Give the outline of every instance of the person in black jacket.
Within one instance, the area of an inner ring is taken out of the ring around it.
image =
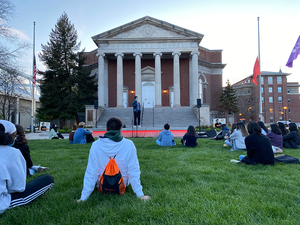
[[[194,147],[197,146],[198,142],[197,144],[197,134],[195,130],[194,126],[189,126],[186,133],[181,140],[182,144],[186,146]]]
[[[19,149],[23,156],[26,162],[27,170],[27,177],[29,177],[34,174],[38,172],[42,172],[47,170],[49,169],[48,167],[34,166],[30,156],[30,152],[28,144],[27,146],[28,141],[25,136],[24,130],[22,126],[20,125],[16,125],[16,129],[17,133],[16,139],[13,146],[12,147]]]
[[[261,133],[261,127],[255,122],[249,122],[247,128],[250,135],[245,138],[245,142],[247,150],[247,156],[244,156],[246,157],[240,156],[240,158],[241,162],[245,162],[247,164],[253,164],[251,165],[259,164],[270,165],[274,165],[274,155],[271,144],[269,140],[266,136]]]
[[[287,134],[283,136],[283,145],[285,148],[289,148],[298,149],[299,147],[299,132],[295,123],[291,123],[290,122],[289,127],[290,132]]]
[[[288,132],[286,128],[284,123],[280,122],[278,122],[279,129],[281,130],[282,134],[282,136],[286,136],[284,135],[288,134]]]

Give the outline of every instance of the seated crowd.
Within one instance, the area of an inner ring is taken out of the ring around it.
[[[90,151],[85,174],[83,180],[83,186],[80,199],[76,200],[79,202],[87,200],[95,188],[104,193],[109,189],[105,189],[104,179],[106,169],[110,163],[116,163],[121,175],[117,184],[123,184],[122,189],[125,193],[127,185],[131,184],[134,193],[142,200],[147,200],[152,197],[144,195],[140,179],[140,168],[135,145],[132,141],[123,137],[122,132],[123,122],[118,118],[112,117],[107,122],[106,126],[107,130],[104,136],[99,136],[98,140],[94,141],[91,130],[84,130],[85,122],[80,122],[78,126],[72,125],[72,131],[69,135],[69,144],[82,144],[93,142]],[[48,170],[48,167],[35,166],[31,160],[30,153],[23,127],[19,125],[15,125],[8,121],[0,120],[0,162],[1,176],[7,177],[7,179],[0,178],[0,185],[2,193],[0,193],[0,215],[7,209],[27,204],[39,196],[43,194],[52,187],[54,180],[51,175],[45,174],[34,179],[26,184],[26,177],[30,176],[36,173]],[[227,125],[216,123],[215,127],[220,125],[221,130],[212,140],[225,140],[224,146],[229,146],[231,151],[240,150],[246,150],[247,154],[239,156],[239,160],[230,160],[233,162],[244,163],[253,165],[257,164],[270,165],[274,165],[274,153],[281,152],[283,147],[288,148],[299,148],[299,132],[295,123],[290,123],[288,131],[283,124],[271,124],[269,131],[262,121],[256,122],[248,122],[247,129],[243,121],[232,125],[231,132]],[[164,125],[164,130],[160,133],[156,142],[160,146],[172,146],[176,145],[173,134],[170,130],[170,126],[168,123]],[[187,130],[181,140],[182,145],[189,147],[194,147],[198,145],[197,138],[200,138],[196,131],[194,126],[188,126]],[[57,126],[53,124],[49,136],[50,139],[64,138],[57,130]],[[113,193],[119,193],[119,189]],[[29,199],[29,195],[34,197]],[[7,164],[8,161],[12,163]]]

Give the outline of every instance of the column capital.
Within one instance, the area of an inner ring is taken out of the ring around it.
[[[116,57],[121,56],[123,59],[124,55],[123,53],[115,53],[115,55]]]
[[[143,54],[140,52],[137,52],[133,53],[134,58],[135,57],[138,56],[142,57]]]
[[[154,52],[153,55],[155,58],[158,54],[158,56],[162,57],[162,53],[160,52]]]
[[[172,55],[173,57],[177,55],[180,56],[181,54],[181,52],[172,52]]]
[[[104,59],[105,55],[106,54],[98,52],[96,55],[98,58],[101,57],[103,57]]]
[[[197,51],[193,51],[190,53],[192,57],[194,55],[196,54],[198,57],[200,54],[201,53]]]

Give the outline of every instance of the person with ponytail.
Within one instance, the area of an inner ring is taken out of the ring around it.
[[[26,184],[26,174],[27,170],[26,166],[26,162],[23,156],[19,150],[13,147],[14,143],[16,139],[16,128],[14,124],[8,121],[4,120],[0,120],[0,188],[0,214],[6,210],[15,207],[25,205],[31,202],[38,197],[43,194],[53,186],[54,180],[52,176],[48,174],[43,175],[36,178],[32,180]]]

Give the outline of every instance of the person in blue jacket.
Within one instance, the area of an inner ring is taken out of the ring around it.
[[[171,146],[176,145],[172,132],[168,129],[170,129],[170,125],[168,123],[164,125],[164,129],[159,135],[158,140],[157,138],[156,143],[160,146]]]
[[[138,126],[137,125],[140,127],[141,127],[140,123],[141,107],[139,100],[138,102],[138,97],[136,96],[135,95],[134,100],[132,103],[134,116],[134,126]]]
[[[90,137],[93,132],[92,131],[92,130],[87,131],[87,130],[84,129],[85,124],[84,122],[80,122],[78,126],[80,127],[75,131],[75,132],[73,140],[74,140],[74,144],[86,144],[87,142],[87,138],[89,135]]]

